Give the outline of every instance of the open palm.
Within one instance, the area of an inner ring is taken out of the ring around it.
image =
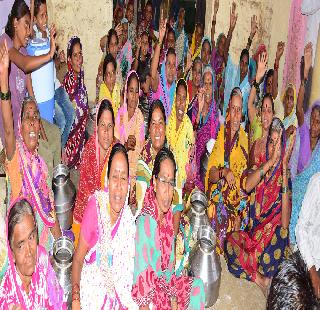
[[[4,74],[8,69],[9,67],[9,57],[7,45],[6,40],[0,45],[0,75]]]

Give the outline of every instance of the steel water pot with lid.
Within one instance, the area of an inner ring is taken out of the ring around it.
[[[199,228],[204,225],[209,225],[209,220],[206,211],[208,204],[207,198],[206,196],[202,191],[198,190],[194,190],[191,195],[190,201],[191,205],[191,207],[188,213],[189,218],[190,220],[190,224],[192,228],[192,236],[194,240],[197,240],[197,233]]]
[[[201,278],[204,284],[205,292],[205,307],[210,307],[218,300],[221,278],[221,269],[220,258],[216,252],[216,236],[213,230],[210,226],[201,226],[198,231],[198,240],[191,252],[189,258],[189,275],[195,277]]]
[[[73,243],[68,237],[63,236],[54,241],[53,247],[53,268],[56,273],[57,278],[60,284],[64,291],[64,300],[66,300],[68,305],[68,309],[71,309],[72,301],[72,289],[71,276],[73,255],[75,250]]]
[[[73,208],[76,194],[76,190],[74,185],[71,180],[69,170],[67,166],[63,164],[59,164],[54,168],[53,173],[52,187],[54,195],[55,210],[60,226],[64,230],[68,230],[71,228],[73,220]]]

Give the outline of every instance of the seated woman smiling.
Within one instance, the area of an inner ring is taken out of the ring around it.
[[[147,190],[144,200],[144,204],[140,214],[137,220],[137,226],[135,243],[136,249],[135,253],[134,272],[132,296],[135,302],[139,305],[140,309],[148,309],[152,305],[154,309],[204,309],[205,296],[203,283],[200,279],[184,276],[178,276],[175,272],[175,240],[173,220],[172,204],[176,175],[176,164],[172,152],[164,147],[157,153],[152,174],[152,180],[150,186]]]
[[[38,244],[38,235],[35,214],[32,207],[27,200],[22,199],[15,202],[11,208],[7,220],[7,241],[9,262],[8,267],[0,288],[0,309],[22,309],[26,310],[37,309],[67,309],[66,304],[63,300],[64,293],[56,277],[56,275],[50,263],[48,255],[43,247]]]
[[[93,309],[133,309],[137,308],[130,295],[133,279],[135,220],[128,205],[129,185],[129,163],[126,149],[118,143],[113,146],[110,154],[106,179],[108,192],[103,190],[97,191],[90,198],[82,220],[79,242],[73,259],[72,274],[72,309]]]

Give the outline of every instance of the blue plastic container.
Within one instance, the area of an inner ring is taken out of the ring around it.
[[[54,65],[53,61],[51,61],[31,73],[32,83],[35,98],[37,102],[41,117],[47,120],[48,122],[53,123],[54,111]],[[50,46],[49,39],[39,38],[35,38],[30,41],[27,48],[28,55],[33,56],[38,56],[46,54],[50,51]]]

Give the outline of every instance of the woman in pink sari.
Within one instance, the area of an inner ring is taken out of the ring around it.
[[[135,71],[130,71],[128,75],[125,88],[124,101],[123,105],[119,108],[115,124],[115,136],[126,148],[128,152],[130,172],[130,176],[131,194],[133,194],[135,183],[137,165],[140,153],[144,145],[145,137],[144,117],[138,106],[139,100],[140,85],[138,76]],[[133,195],[129,196],[133,198]]]
[[[4,310],[11,309],[22,309],[26,310],[41,309],[50,309],[54,310],[67,309],[64,299],[64,293],[57,279],[50,262],[49,257],[44,248],[38,244],[37,237],[37,228],[35,215],[32,207],[27,200],[23,199],[14,203],[11,208],[7,220],[7,242],[9,262],[8,267],[0,288],[0,308]]]
[[[127,152],[123,145],[116,143],[112,149],[109,160],[106,179],[108,192],[103,190],[97,191],[90,198],[82,220],[79,242],[73,259],[72,274],[72,309],[93,309],[137,309],[130,295],[133,279],[135,219],[127,203],[129,190],[129,164]]]

